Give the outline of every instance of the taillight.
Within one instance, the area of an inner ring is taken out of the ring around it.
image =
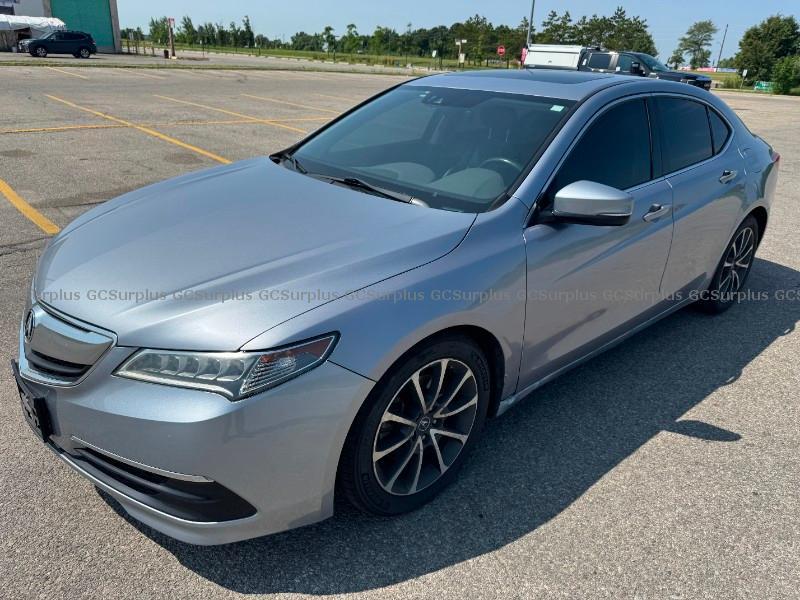
[[[779,164],[781,157],[779,153],[773,150],[771,150],[771,159],[773,163],[777,166]]]

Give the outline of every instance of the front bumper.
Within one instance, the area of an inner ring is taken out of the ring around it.
[[[136,349],[114,346],[76,386],[57,386],[24,379],[26,387],[45,402],[52,432],[46,441],[68,465],[119,501],[132,517],[174,538],[193,544],[219,544],[270,534],[321,520],[331,515],[338,458],[351,422],[375,382],[328,362],[276,388],[235,403],[216,394],[130,380],[113,376],[112,371]],[[173,500],[187,495],[220,500],[204,513]],[[153,485],[167,488],[154,500]],[[20,357],[25,357],[20,333]]]

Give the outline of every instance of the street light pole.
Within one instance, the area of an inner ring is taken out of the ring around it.
[[[726,37],[728,28],[728,24],[726,24],[718,56],[718,59],[716,65],[717,70],[721,59],[721,55],[723,50]]]
[[[528,31],[527,34],[526,47],[530,46],[532,39],[532,32],[534,15],[535,1],[536,0],[532,0]]]

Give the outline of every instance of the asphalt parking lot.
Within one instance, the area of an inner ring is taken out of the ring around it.
[[[403,80],[396,76],[282,71],[90,69],[60,66],[0,68],[0,256],[0,581],[6,598],[230,598],[242,595],[345,595],[388,598],[636,597],[641,598],[791,598],[800,590],[800,364],[800,235],[800,99],[729,93],[722,95],[752,129],[782,153],[781,174],[769,227],[749,282],[752,292],[766,292],[770,299],[747,301],[718,318],[684,310],[536,392],[534,396],[490,424],[459,481],[428,507],[397,519],[369,518],[342,504],[327,522],[270,537],[219,547],[194,547],[171,540],[123,516],[120,509],[38,443],[23,421],[8,363],[16,355],[17,331],[32,270],[48,235],[91,207],[134,188],[186,172],[282,149],[360,100]]]

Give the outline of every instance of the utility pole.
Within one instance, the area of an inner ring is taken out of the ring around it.
[[[527,34],[526,47],[530,46],[532,39],[532,32],[534,15],[535,1],[536,0],[532,0],[531,10],[528,30]]]
[[[728,28],[728,24],[726,24],[718,56],[718,59],[716,64],[716,68],[718,69],[721,58],[721,56],[726,38]]]
[[[168,26],[169,42],[171,57],[174,58],[176,57],[174,41],[174,35],[173,31],[175,20],[171,16],[168,20]]]

